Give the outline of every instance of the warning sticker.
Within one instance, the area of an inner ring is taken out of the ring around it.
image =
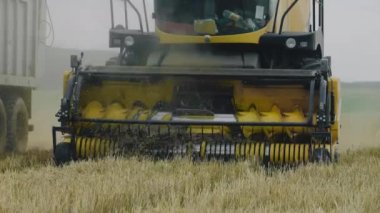
[[[256,12],[255,19],[262,19],[260,20],[264,19],[264,6],[256,6]]]

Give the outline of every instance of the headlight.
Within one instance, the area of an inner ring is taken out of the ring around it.
[[[296,47],[297,43],[295,39],[293,38],[288,38],[286,41],[286,46],[290,49],[292,49]]]
[[[124,43],[125,45],[129,47],[129,46],[133,46],[135,43],[135,41],[133,37],[131,36],[127,36],[126,38],[125,36]]]

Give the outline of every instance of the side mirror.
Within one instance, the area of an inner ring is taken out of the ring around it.
[[[70,62],[71,68],[74,68],[72,69],[79,67],[81,65],[83,57],[84,57],[84,53],[82,51],[80,57],[80,58],[79,60],[77,55],[71,55],[70,58]]]
[[[70,65],[72,69],[73,67],[73,69],[77,67],[78,67],[79,63],[78,56],[76,55],[71,55],[70,58]]]

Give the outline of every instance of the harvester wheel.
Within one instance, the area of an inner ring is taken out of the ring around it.
[[[61,166],[70,162],[74,159],[73,158],[71,147],[71,144],[67,143],[61,143],[57,144],[54,154],[54,158],[56,165]]]
[[[27,108],[22,98],[17,97],[7,101],[7,105],[8,131],[8,143],[10,151],[17,152],[25,152],[27,146],[28,136],[28,121],[29,117]]]
[[[340,155],[338,151],[336,149],[334,152],[334,157],[333,161],[334,163],[338,163],[340,159]]]
[[[4,152],[5,152],[6,146],[7,140],[6,142],[7,126],[7,119],[5,107],[2,100],[0,98],[0,154]]]
[[[312,162],[319,163],[330,163],[331,161],[331,157],[330,153],[327,149],[321,148],[317,148],[319,149],[315,149],[312,156]]]

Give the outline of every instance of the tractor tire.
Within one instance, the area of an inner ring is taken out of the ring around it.
[[[8,146],[10,151],[18,153],[22,153],[26,151],[28,138],[28,126],[29,114],[26,106],[22,98],[17,97],[15,98],[11,98],[7,103],[7,109],[8,127],[7,132],[8,140]]]
[[[62,166],[69,163],[69,162],[73,161],[72,149],[71,144],[67,143],[58,143],[56,147],[54,153],[54,160],[57,166]]]
[[[5,107],[2,100],[0,98],[0,154],[4,153],[6,151],[7,139],[7,116]]]

